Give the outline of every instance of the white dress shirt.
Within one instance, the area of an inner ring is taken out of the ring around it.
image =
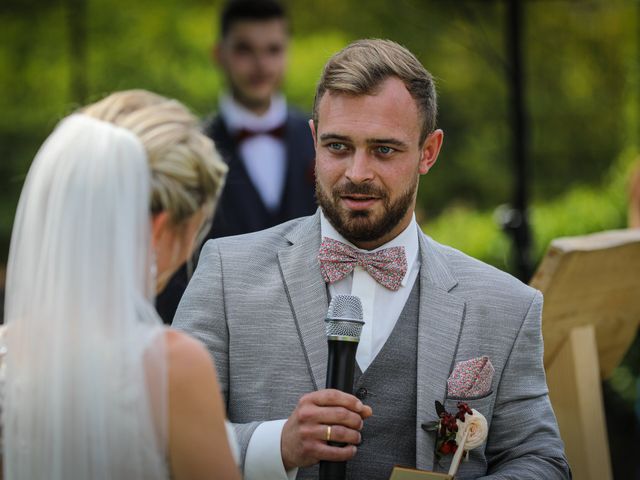
[[[328,237],[348,245],[362,252],[371,253],[382,249],[400,246],[404,247],[407,260],[407,271],[399,289],[395,292],[379,284],[360,266],[355,267],[353,273],[329,286],[329,292],[332,297],[337,294],[350,294],[360,297],[363,307],[363,319],[365,323],[361,335],[356,355],[356,359],[362,372],[366,370],[385,344],[397,321],[411,292],[419,271],[419,258],[418,227],[414,217],[408,227],[396,237],[387,243],[371,251],[363,250],[358,248],[339,234],[321,213],[321,237]]]
[[[273,213],[279,209],[284,188],[287,167],[286,156],[286,149],[284,141],[267,134],[258,134],[243,141],[238,147],[240,156],[251,180],[266,207]],[[236,102],[231,95],[225,94],[220,97],[219,109],[232,136],[244,129],[259,132],[271,130],[285,124],[287,116],[287,105],[284,96],[276,95],[272,96],[270,107],[266,113],[259,116],[255,114]]]
[[[353,272],[341,280],[329,285],[329,292],[331,296],[338,294],[358,295],[362,299],[364,325],[356,355],[356,359],[362,372],[366,370],[387,341],[402,311],[414,285],[420,269],[418,227],[414,216],[408,227],[391,241],[371,251],[359,249],[338,233],[321,212],[321,237],[328,237],[346,244],[364,252],[373,252],[386,248],[398,246],[404,247],[407,260],[408,269],[399,289],[394,292],[380,285],[362,267],[356,266]],[[257,427],[250,440],[245,459],[245,480],[293,480],[297,473],[297,469],[285,471],[280,451],[282,429],[286,420],[265,421]]]

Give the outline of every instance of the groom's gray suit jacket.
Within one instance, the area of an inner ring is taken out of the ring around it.
[[[443,402],[449,411],[455,412],[456,399],[448,398],[447,380],[457,362],[485,355],[489,357],[495,369],[491,392],[482,398],[468,399],[469,405],[484,414],[490,427],[487,444],[474,452],[464,470],[465,479],[489,475],[496,479],[542,479],[571,478],[555,418],[548,399],[542,360],[541,315],[542,295],[504,273],[434,241],[420,233],[420,299],[417,346],[416,467],[434,470],[435,434],[421,428],[422,424],[437,421],[434,401]],[[174,325],[200,339],[210,351],[215,361],[229,418],[235,425],[244,461],[247,446],[254,429],[263,421],[288,418],[303,394],[325,387],[327,347],[324,325],[329,299],[316,257],[320,242],[319,213],[256,233],[213,240],[205,245],[196,271],[178,308]]]

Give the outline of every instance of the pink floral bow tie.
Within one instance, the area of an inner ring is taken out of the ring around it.
[[[404,246],[392,247],[370,253],[363,253],[345,244],[327,237],[324,237],[319,250],[318,258],[323,277],[326,283],[333,283],[342,279],[352,272],[355,266],[359,265],[364,269],[381,285],[393,291],[397,291],[400,287],[407,270],[407,263]]]

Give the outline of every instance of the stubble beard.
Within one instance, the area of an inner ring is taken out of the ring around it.
[[[391,232],[401,221],[412,206],[414,202],[418,184],[417,178],[406,191],[392,203],[386,191],[372,185],[358,185],[350,182],[335,187],[330,194],[326,192],[316,179],[316,196],[319,204],[324,214],[335,229],[346,239],[355,244],[362,242],[373,242],[382,238]],[[340,207],[341,196],[346,194],[358,194],[375,196],[381,199],[383,204],[382,214],[377,215],[371,210],[351,211]]]

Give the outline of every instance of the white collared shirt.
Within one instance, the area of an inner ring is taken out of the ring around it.
[[[239,153],[252,183],[255,187],[266,207],[273,212],[277,211],[280,206],[285,183],[286,171],[286,149],[284,141],[267,134],[260,134],[247,139],[237,146]],[[268,111],[263,115],[258,116],[235,101],[231,95],[225,94],[220,96],[219,109],[231,134],[234,135],[242,129],[246,129],[259,132],[271,130],[285,124],[287,116],[287,104],[283,95],[273,95]]]
[[[362,252],[369,253],[386,248],[400,246],[404,247],[407,260],[407,271],[399,289],[395,292],[384,287],[374,280],[362,267],[356,266],[353,273],[329,286],[330,295],[345,294],[355,295],[361,298],[363,308],[363,319],[365,323],[361,335],[356,355],[356,359],[362,372],[366,370],[387,341],[402,311],[412,289],[419,272],[419,258],[418,227],[414,217],[406,229],[389,242],[373,250],[369,251],[360,249],[340,235],[324,216],[321,211],[321,237],[328,237],[348,245]]]
[[[402,311],[414,285],[420,269],[418,227],[414,216],[408,227],[394,239],[373,251],[396,246],[404,246],[408,268],[399,290],[394,292],[380,285],[362,267],[356,267],[353,272],[341,280],[329,286],[329,292],[331,296],[338,294],[350,294],[359,296],[363,304],[363,315],[365,323],[358,347],[356,357],[359,366],[362,372],[366,370],[388,339]],[[280,446],[282,432],[286,419],[262,422],[255,430],[249,442],[246,454],[244,474],[245,480],[293,480],[297,474],[298,468],[286,472],[282,462]],[[321,212],[321,237],[328,237],[356,248],[336,231]]]

